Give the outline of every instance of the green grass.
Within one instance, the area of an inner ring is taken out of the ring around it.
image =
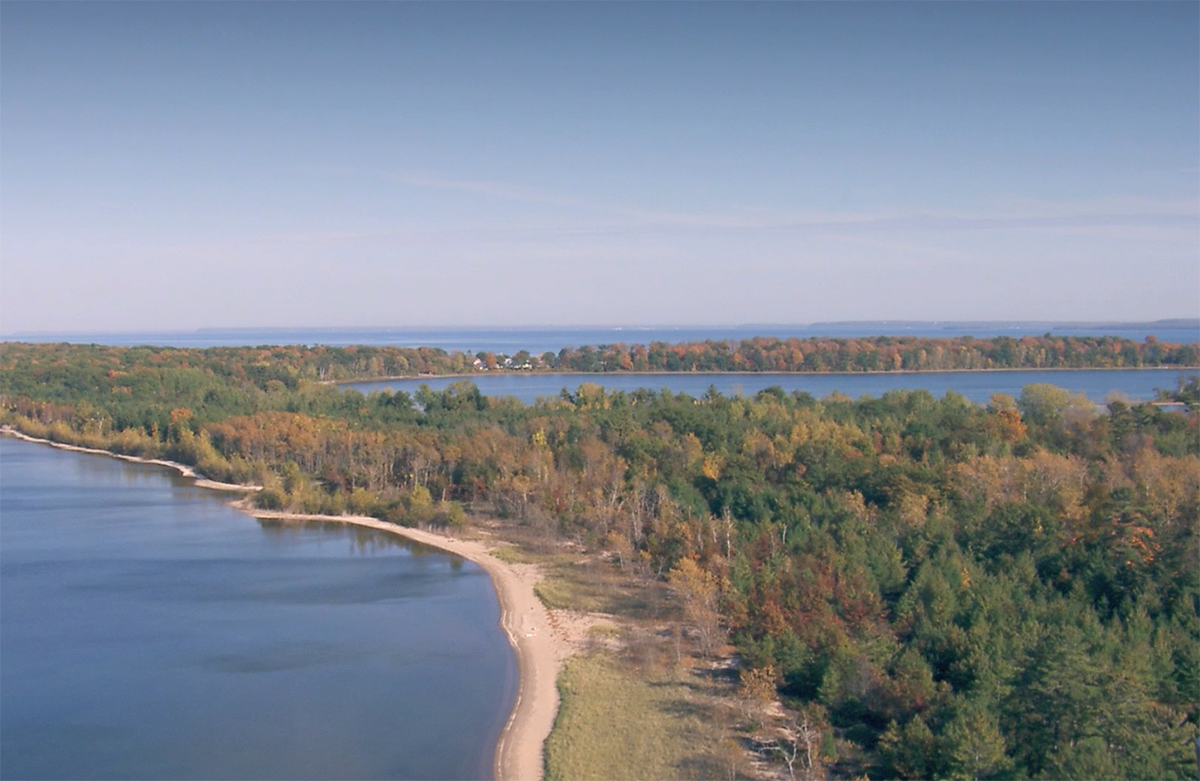
[[[608,653],[597,653],[568,659],[558,681],[562,702],[555,727],[546,744],[546,781],[575,781],[623,779],[728,778],[728,734],[706,683],[684,673],[676,680],[668,673],[650,676],[630,670]]]
[[[494,557],[506,563],[514,564],[521,563],[527,563],[532,561],[531,557],[524,553],[519,549],[512,545],[504,545],[500,547],[493,548],[490,552]]]

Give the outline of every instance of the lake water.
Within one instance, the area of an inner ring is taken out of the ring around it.
[[[1042,322],[936,323],[876,322],[790,325],[699,326],[677,327],[507,328],[276,328],[112,333],[80,332],[6,334],[3,340],[88,343],[124,346],[144,344],[193,348],[227,346],[299,344],[336,346],[361,345],[415,347],[426,346],[473,353],[483,351],[512,355],[523,349],[536,355],[573,346],[625,343],[686,342],[748,339],[757,336],[809,338],[814,337],[856,338],[881,335],[950,338],[969,335],[979,338],[1053,334],[1059,336],[1116,336],[1141,341],[1151,333],[1163,342],[1186,343],[1200,342],[1200,327],[1139,326],[1071,326]]]
[[[0,437],[0,765],[4,778],[410,779],[490,777],[494,744],[514,699],[517,674],[514,655],[498,623],[499,607],[489,577],[477,565],[373,530],[326,524],[299,526],[257,521],[226,506],[227,496],[196,487],[169,471]]]
[[[952,390],[977,403],[987,403],[992,393],[1000,392],[1018,397],[1025,384],[1048,383],[1085,394],[1094,401],[1103,402],[1114,392],[1134,401],[1150,400],[1156,396],[1155,388],[1175,389],[1179,378],[1190,373],[1176,370],[1126,370],[1031,371],[1002,371],[919,373],[834,374],[774,373],[734,374],[726,373],[610,374],[520,374],[480,373],[469,378],[487,396],[514,396],[528,405],[540,397],[558,396],[564,388],[574,391],[582,382],[596,383],[610,389],[630,391],[640,388],[664,389],[699,397],[713,385],[724,395],[740,394],[749,396],[767,387],[778,386],[788,392],[803,391],[820,398],[837,391],[856,399],[865,394],[876,398],[894,389],[926,389],[938,398]],[[341,386],[367,393],[388,388],[414,393],[422,383],[438,391],[460,378],[434,377],[345,384]]]

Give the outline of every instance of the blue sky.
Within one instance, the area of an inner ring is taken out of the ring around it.
[[[0,22],[0,331],[180,329],[213,326],[721,324],[862,319],[1138,320],[1200,315],[1200,3],[500,3],[2,3]]]

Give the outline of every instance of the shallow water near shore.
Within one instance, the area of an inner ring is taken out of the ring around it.
[[[500,627],[497,598],[487,574],[475,564],[374,530],[331,524],[296,524],[254,520],[224,504],[229,496],[201,489],[165,470],[0,437],[0,764],[5,778],[490,778],[495,741],[511,708],[516,682],[515,658]]]

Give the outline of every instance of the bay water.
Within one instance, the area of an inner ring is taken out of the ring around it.
[[[497,596],[485,571],[468,561],[373,530],[348,526],[257,521],[225,504],[230,496],[203,489],[165,469],[0,437],[0,771],[4,778],[211,779],[370,779],[489,778],[495,741],[512,705],[517,681],[515,658],[500,627]]]
[[[572,393],[583,383],[595,383],[611,390],[632,391],[642,388],[684,393],[699,399],[712,386],[724,395],[751,395],[775,385],[787,392],[807,392],[820,399],[836,392],[857,399],[866,394],[877,398],[890,390],[923,389],[940,398],[952,390],[979,404],[986,404],[993,393],[1004,393],[1017,397],[1026,385],[1047,383],[1080,393],[1097,402],[1104,402],[1114,395],[1133,401],[1154,400],[1157,388],[1175,389],[1180,378],[1196,374],[1198,370],[1134,369],[1098,369],[1094,370],[1016,370],[967,372],[836,374],[794,373],[674,373],[652,374],[616,373],[478,373],[468,378],[487,396],[512,396],[529,405],[541,397],[558,397],[564,389]],[[423,383],[436,391],[465,378],[428,377],[347,383],[341,386],[367,394],[387,389],[414,394]]]

